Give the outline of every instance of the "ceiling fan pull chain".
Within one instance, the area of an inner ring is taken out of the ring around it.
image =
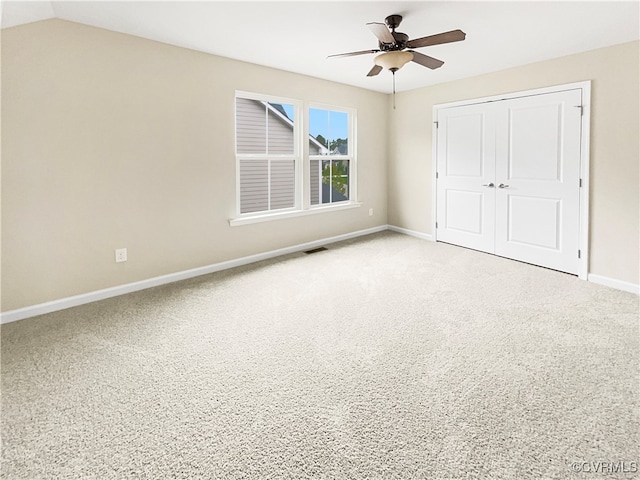
[[[395,71],[392,71],[393,83],[393,107],[394,111],[396,109],[395,96],[396,92],[395,83]]]

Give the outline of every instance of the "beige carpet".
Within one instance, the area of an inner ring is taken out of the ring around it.
[[[390,232],[385,232],[328,246],[329,250],[309,255],[301,253],[5,325],[2,330],[2,477],[32,479],[210,479],[511,479],[636,478],[630,471],[639,463],[639,296],[580,281],[572,276],[444,244],[437,244]],[[602,462],[612,463],[606,474]]]

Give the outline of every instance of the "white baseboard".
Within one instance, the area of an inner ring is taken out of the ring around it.
[[[22,308],[4,312],[0,314],[0,325],[23,319],[109,298],[191,278],[268,259],[288,254],[320,247],[320,246],[387,230],[387,225],[380,226],[327,238],[293,246],[231,260],[197,268],[156,277],[144,280],[73,296]]]
[[[311,249],[324,245],[379,232],[389,230],[426,240],[433,241],[432,235],[427,234],[391,225],[380,226],[283,248],[197,268],[169,274],[131,283],[86,293],[9,311],[0,314],[0,324],[7,323],[105,299],[199,276],[288,254]],[[598,284],[633,293],[640,295],[640,285],[614,279],[594,274],[588,274],[588,281]]]
[[[587,280],[594,283],[633,293],[640,296],[640,285],[611,278],[595,274],[588,274]]]
[[[587,280],[594,283],[624,291],[630,292],[640,296],[640,285],[611,278],[595,274],[587,274]],[[434,241],[433,236],[431,235],[395,226],[389,224],[387,229],[397,232],[427,240]]]
[[[387,225],[389,230],[408,235],[430,241],[433,241],[433,235],[427,234],[420,232],[399,227],[391,225]]]

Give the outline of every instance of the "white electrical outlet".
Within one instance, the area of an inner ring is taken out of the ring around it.
[[[369,211],[369,216],[373,216],[373,208],[370,208]]]
[[[125,262],[127,261],[127,249],[125,248],[115,249],[115,261],[116,263]]]

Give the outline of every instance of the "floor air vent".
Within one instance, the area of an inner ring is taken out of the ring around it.
[[[312,249],[304,252],[304,253],[309,254],[311,254],[327,250],[327,248],[325,247],[317,247],[319,248]]]

